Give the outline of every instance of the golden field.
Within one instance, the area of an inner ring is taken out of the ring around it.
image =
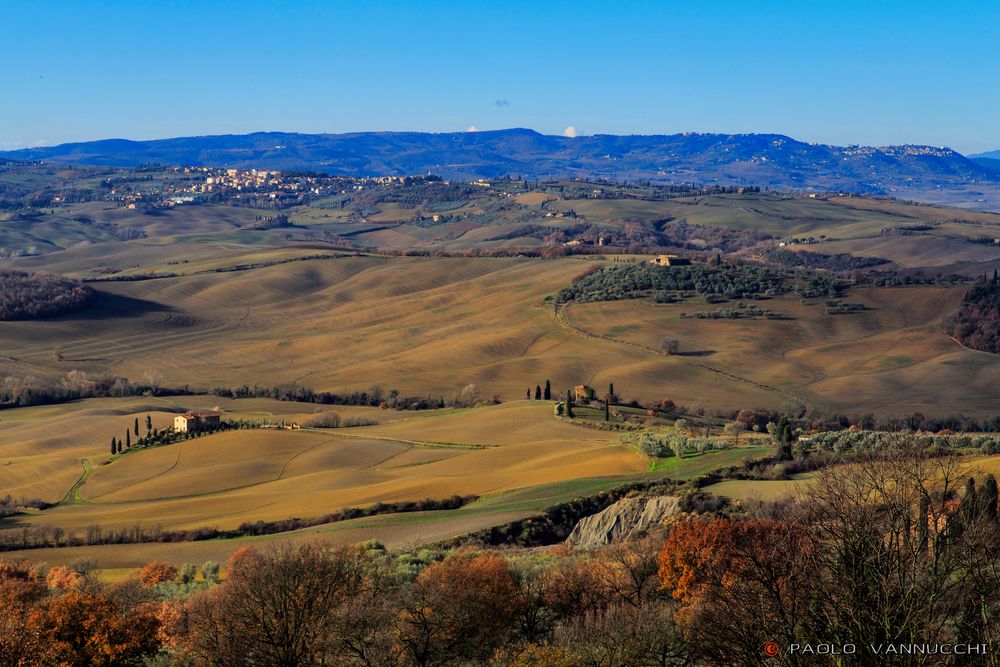
[[[109,528],[136,524],[172,529],[210,526],[226,529],[247,521],[317,516],[348,507],[361,507],[377,502],[444,498],[453,495],[485,495],[566,480],[639,474],[647,468],[644,458],[618,444],[617,434],[581,428],[555,420],[549,402],[523,402],[437,414],[429,412],[377,426],[319,430],[237,430],[130,452],[108,463],[103,441],[132,424],[133,415],[142,418],[147,413],[103,410],[88,404],[109,403],[110,399],[80,402],[74,418],[64,417],[63,427],[93,421],[93,430],[82,434],[91,444],[78,446],[55,439],[27,444],[16,441],[0,443],[0,456],[6,458],[1,485],[20,495],[65,501],[52,508],[8,520],[6,527],[46,524],[81,532],[94,523]],[[154,411],[154,423],[163,423],[168,415]],[[48,455],[31,456],[27,453],[42,446]],[[252,407],[236,405],[244,401],[227,402],[239,411]]]
[[[679,341],[681,355],[660,360],[664,391],[678,402],[714,406],[728,397],[730,407],[801,403],[823,412],[897,414],[995,414],[995,388],[1000,380],[1000,357],[965,348],[941,332],[942,324],[961,298],[963,287],[852,288],[844,301],[864,303],[868,310],[848,315],[827,315],[821,298],[803,303],[792,297],[768,300],[755,305],[781,313],[785,320],[697,319],[689,315],[728,306],[687,303],[665,305],[626,301],[570,305],[565,318],[580,329],[601,337],[602,342],[655,357],[660,340],[665,337]]]
[[[344,256],[293,262],[247,270],[186,275],[134,282],[96,283],[100,302],[83,313],[42,321],[0,323],[4,345],[0,373],[21,377],[56,378],[71,370],[122,375],[139,382],[152,371],[164,386],[221,387],[300,384],[319,390],[398,389],[403,396],[452,397],[472,382],[484,397],[495,395],[506,401],[522,398],[526,389],[551,379],[556,397],[580,382],[600,388],[613,381],[620,396],[648,401],[668,396],[680,403],[714,409],[767,407],[777,409],[802,401],[822,411],[900,413],[994,413],[991,389],[1000,379],[1000,363],[994,355],[966,350],[940,332],[942,322],[961,300],[962,288],[919,287],[851,290],[845,300],[864,303],[870,310],[848,315],[828,316],[820,300],[804,305],[793,295],[760,303],[787,316],[784,320],[681,320],[680,313],[716,309],[700,300],[662,306],[643,300],[571,305],[559,317],[546,299],[597,261],[584,259],[456,258]],[[667,358],[657,351],[663,337],[679,340],[683,354]],[[64,360],[53,361],[52,348],[61,347]]]

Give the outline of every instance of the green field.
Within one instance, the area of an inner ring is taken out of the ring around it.
[[[649,471],[666,475],[672,479],[687,480],[697,478],[714,470],[741,464],[744,461],[765,456],[771,452],[773,448],[769,446],[759,445],[749,445],[716,452],[710,452],[703,454],[687,454],[684,459],[672,458],[655,459],[650,462]]]
[[[350,544],[376,538],[390,548],[412,547],[432,542],[448,540],[476,530],[532,516],[553,505],[613,488],[632,478],[616,477],[578,478],[577,479],[492,494],[460,509],[383,515],[334,523],[322,526],[268,536],[193,542],[87,546],[7,552],[5,557],[26,559],[53,565],[70,563],[80,558],[91,559],[100,564],[103,570],[132,570],[154,559],[177,563],[199,563],[209,559],[224,562],[233,551],[249,545],[263,548],[280,543],[295,543],[321,539],[332,544]]]

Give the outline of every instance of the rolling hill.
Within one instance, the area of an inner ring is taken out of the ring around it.
[[[965,287],[856,288],[848,296],[868,309],[852,315],[828,315],[820,298],[803,305],[792,294],[768,300],[765,306],[786,316],[778,320],[707,320],[680,315],[713,308],[702,299],[673,305],[634,300],[573,304],[556,313],[547,298],[588,269],[611,262],[573,258],[546,260],[526,258],[341,256],[305,260],[235,271],[186,274],[149,280],[95,283],[96,303],[83,312],[44,320],[0,323],[4,346],[0,374],[56,382],[72,369],[99,376],[111,373],[139,380],[152,370],[161,374],[163,386],[220,387],[299,384],[326,391],[362,391],[376,385],[408,396],[454,397],[469,382],[505,401],[523,397],[525,389],[550,379],[559,395],[580,382],[599,387],[613,381],[624,396],[648,402],[667,396],[682,404],[716,410],[762,407],[778,409],[803,401],[821,412],[907,414],[918,410],[930,414],[993,414],[1000,357],[963,348],[941,332],[941,322],[959,305]],[[663,356],[657,347],[664,336],[677,338],[687,355]]]
[[[263,132],[250,134],[174,138],[144,141],[111,139],[0,153],[0,158],[114,166],[133,166],[151,163],[277,169],[309,169],[336,175],[376,176],[432,173],[451,178],[464,179],[519,174],[535,178],[576,177],[620,180],[650,179],[658,182],[748,184],[787,189],[820,189],[883,193],[899,189],[918,190],[982,183],[1000,185],[1000,174],[949,149],[924,146],[844,147],[805,143],[779,134],[748,134],[598,135],[574,137],[550,136],[523,128],[493,131],[451,133],[375,132],[343,134],[310,134]]]

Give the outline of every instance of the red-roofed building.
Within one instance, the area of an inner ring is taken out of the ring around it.
[[[220,427],[221,423],[221,415],[217,413],[206,413],[190,411],[182,415],[175,416],[173,428],[177,432],[189,432],[210,430],[214,430]]]

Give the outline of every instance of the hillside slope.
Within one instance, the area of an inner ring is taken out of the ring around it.
[[[48,320],[0,323],[4,346],[0,374],[58,382],[72,369],[99,376],[114,374],[139,380],[153,371],[169,387],[187,384],[194,388],[300,384],[317,390],[358,391],[377,385],[407,397],[451,397],[474,383],[485,398],[497,394],[506,401],[525,396],[525,390],[549,379],[557,396],[579,382],[601,388],[613,381],[623,396],[648,401],[669,397],[682,404],[713,409],[768,407],[775,410],[803,401],[825,412],[899,414],[996,413],[995,388],[1000,380],[1000,356],[964,349],[941,332],[942,322],[959,304],[964,287],[922,287],[851,290],[850,301],[865,304],[866,310],[849,315],[827,315],[822,299],[803,304],[795,294],[769,299],[765,306],[784,315],[778,320],[702,319],[681,314],[716,308],[699,300],[672,304],[635,300],[570,304],[557,315],[546,298],[598,262],[581,259],[386,257],[342,257],[285,263],[238,271],[199,273],[149,280],[95,283],[96,303],[85,311]],[[682,354],[665,356],[657,349],[664,336],[679,340]],[[60,348],[61,362],[51,351]]]

